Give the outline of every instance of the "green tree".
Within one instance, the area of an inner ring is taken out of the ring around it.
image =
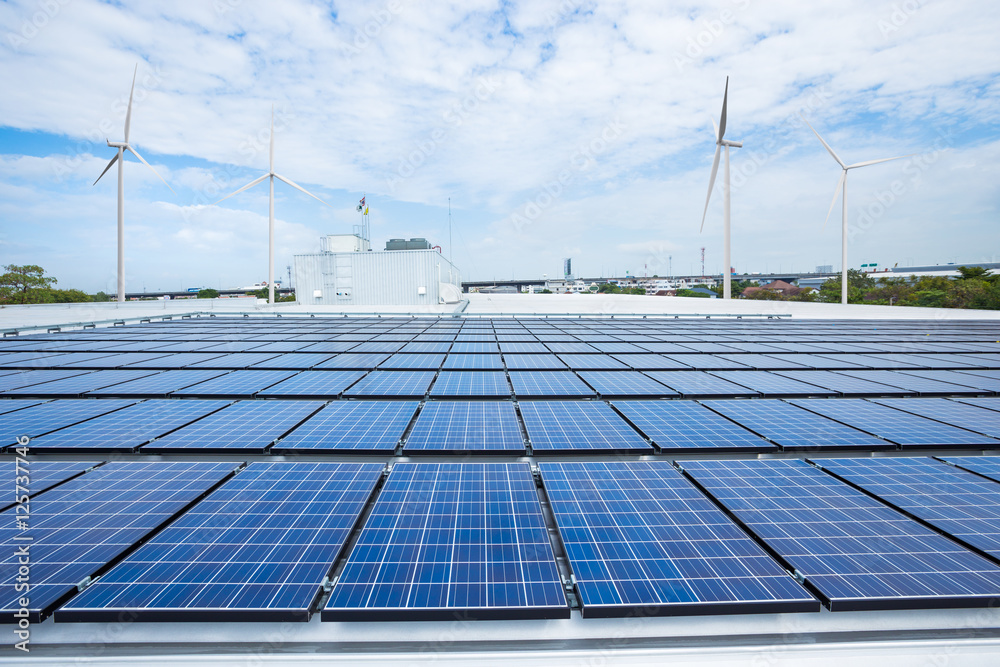
[[[107,302],[113,300],[111,296],[106,293],[102,291],[98,291],[96,294],[92,295],[91,300],[95,302]]]
[[[958,280],[960,281],[976,279],[983,280],[993,277],[988,269],[981,267],[971,267],[961,266],[956,269],[961,274]]]
[[[49,298],[44,302],[65,303],[92,302],[91,296],[82,290],[74,289],[61,290],[55,289],[43,290],[49,294],[45,296]]]
[[[0,300],[11,303],[23,304],[28,303],[41,303],[46,301],[50,295],[45,292],[58,281],[53,277],[45,276],[43,267],[35,265],[11,265],[4,266],[5,273],[0,276]]]
[[[875,279],[870,275],[854,269],[848,269],[848,303],[863,303],[865,294],[875,287]],[[821,286],[819,300],[830,303],[839,303],[841,299],[841,290],[842,280],[840,275],[824,282]]]
[[[207,299],[218,298],[219,294],[218,290],[210,288],[205,288],[198,291],[197,298],[200,299]]]

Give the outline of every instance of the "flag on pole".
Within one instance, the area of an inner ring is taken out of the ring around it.
[[[364,210],[365,208],[365,202],[366,196],[363,196],[358,205],[357,206],[357,211],[360,212]]]
[[[369,211],[368,207],[366,206],[364,210],[364,215],[368,215]]]

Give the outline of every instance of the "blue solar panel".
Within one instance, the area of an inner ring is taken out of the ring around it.
[[[251,397],[280,382],[293,376],[298,372],[287,370],[237,370],[207,381],[200,383],[175,391],[173,395],[177,396],[234,398]]]
[[[32,363],[29,367],[59,369],[63,368],[76,369],[90,368],[83,363],[95,360],[101,360],[113,356],[106,352],[73,352],[75,353],[55,354],[39,355],[36,359],[38,363]]]
[[[499,345],[494,342],[489,343],[485,342],[455,342],[450,349],[451,354],[499,354]]]
[[[509,397],[511,392],[504,371],[440,371],[430,391],[430,396],[435,397]]]
[[[712,371],[711,374],[721,378],[754,390],[765,396],[781,397],[786,396],[812,396],[833,395],[837,392],[764,371]]]
[[[551,352],[561,354],[594,354],[599,353],[599,350],[585,343],[579,342],[569,342],[564,335],[563,337],[559,337],[562,342],[557,342],[553,341],[544,343]],[[546,338],[540,336],[543,341]]]
[[[598,350],[606,354],[635,353],[641,353],[647,351],[643,348],[630,342],[594,342],[590,344]]]
[[[301,372],[289,378],[260,391],[257,395],[261,397],[288,397],[325,399],[337,397],[347,388],[365,375],[366,371],[351,371],[316,370]]]
[[[949,400],[990,410],[1000,411],[1000,398],[992,397],[983,397],[979,398],[959,398],[949,399]]]
[[[285,353],[259,363],[252,364],[249,369],[308,369],[319,364],[328,359],[332,358],[332,355],[325,355],[301,352],[299,353]]]
[[[331,453],[346,450],[389,452],[394,451],[419,404],[414,401],[334,401],[327,405],[279,441],[271,450],[275,453],[297,453],[305,450]]]
[[[293,353],[302,351],[303,349],[312,345],[312,343],[304,341],[299,342],[281,341],[265,343],[264,345],[254,348],[255,352],[270,352]]]
[[[660,383],[637,371],[581,371],[578,375],[600,395],[605,398],[630,397],[648,397],[677,396],[676,392]]]
[[[956,390],[949,392],[954,394],[969,393],[979,389],[978,393],[1000,393],[1000,377],[990,377],[984,374],[991,371],[984,371],[983,374],[962,372],[953,370],[918,370],[910,371],[900,371],[901,374],[910,375],[937,382],[948,383],[960,386]]]
[[[693,401],[619,401],[612,404],[659,447],[672,452],[705,450],[730,452],[775,451],[777,447],[762,438]]]
[[[316,342],[305,347],[300,350],[301,352],[314,353],[336,353],[345,352],[356,346],[357,343],[337,341],[323,341],[321,342]]]
[[[469,402],[434,401],[425,403],[405,443],[404,452],[430,451],[439,452],[505,451],[524,452],[525,445],[513,403],[506,401],[481,401]]]
[[[275,358],[278,354],[272,353],[236,352],[238,353],[225,354],[201,361],[190,364],[186,367],[197,369],[203,368],[214,369],[224,369],[231,370],[244,369],[267,360]]]
[[[400,350],[401,353],[428,353],[443,354],[448,352],[451,346],[450,342],[411,342],[404,345]]]
[[[873,400],[875,403],[961,428],[995,437],[1000,437],[1000,413],[986,409],[942,398],[912,398],[908,399],[887,399]]]
[[[642,342],[637,345],[647,351],[660,354],[665,354],[688,353],[692,352],[690,349],[676,343],[670,342]]]
[[[923,395],[980,394],[985,392],[972,386],[966,386],[930,379],[909,373],[886,370],[871,370],[869,371],[838,371],[838,373],[861,379],[897,387],[917,392]]]
[[[279,401],[244,401],[238,402],[155,441],[143,448],[145,453],[166,452],[176,452],[185,450],[231,452],[261,452],[277,439],[289,431],[319,409],[323,404],[318,401],[283,400]],[[182,405],[194,401],[176,401]],[[220,401],[206,401],[205,403],[224,403]]]
[[[224,478],[238,464],[197,462],[112,462],[46,492],[31,501],[30,525],[25,534],[31,536],[30,611],[32,621],[38,622],[77,590],[78,584],[97,573],[128,549],[167,522],[187,505]],[[14,538],[25,535],[15,527],[15,507],[0,515],[0,541],[3,545],[0,567],[0,584],[7,593],[0,604],[0,614],[11,620],[23,593],[15,593],[15,578],[18,571],[16,549],[21,544]]]
[[[316,370],[327,369],[334,370],[338,369],[351,370],[371,370],[389,358],[389,354],[362,354],[349,353],[338,355],[319,364],[314,367]]]
[[[112,369],[142,362],[153,362],[171,355],[163,353],[145,353],[128,352],[97,356],[93,358],[72,363],[61,363],[58,367],[67,368]],[[92,356],[90,355],[72,355],[76,356]]]
[[[10,395],[65,397],[77,397],[87,392],[151,375],[157,372],[150,370],[105,370],[88,372],[82,375],[75,375],[41,383],[5,390],[4,395]],[[0,378],[1,383],[14,376],[5,376]],[[21,375],[32,373],[40,373],[45,371],[30,371]]]
[[[566,370],[567,366],[556,356],[552,354],[505,354],[504,359],[506,367],[511,370]]]
[[[135,400],[71,400],[67,399],[47,402],[18,411],[0,415],[0,448],[14,444],[19,436],[36,437],[134,404]]]
[[[274,463],[255,462],[216,490],[56,613],[58,621],[114,622],[124,616],[138,621],[307,621],[320,589],[382,473],[382,464],[278,462]]]
[[[950,445],[993,447],[1000,446],[1000,441],[962,429],[880,405],[863,399],[815,400],[792,400],[793,404],[896,443],[905,448]]]
[[[646,374],[684,396],[694,398],[715,396],[736,397],[747,397],[760,395],[756,391],[714,376],[706,372],[698,371],[647,371]]]
[[[828,389],[844,396],[875,396],[898,395],[913,395],[913,391],[833,372],[820,370],[812,370],[810,371],[774,371],[775,374]]]
[[[440,368],[445,357],[445,354],[396,354],[378,366],[382,370],[391,369],[416,370],[435,370]]]
[[[947,456],[939,459],[969,471],[971,471],[1000,483],[1000,456],[978,456],[956,457]]]
[[[723,357],[710,354],[670,354],[665,356],[674,361],[684,364],[688,369],[707,370],[748,370],[751,368],[745,364]]]
[[[352,353],[386,353],[391,354],[397,352],[406,344],[402,342],[374,341],[369,341],[361,343],[352,349]]]
[[[0,470],[6,479],[11,480],[12,486],[15,479],[20,476],[26,477],[27,481],[19,485],[24,490],[18,490],[18,495],[28,495],[33,498],[49,489],[86,471],[100,464],[100,462],[58,461],[46,461],[30,460],[26,463],[13,460],[0,462]],[[12,494],[9,498],[10,502],[0,501],[0,512],[14,506],[16,495]]]
[[[425,394],[435,375],[435,371],[374,371],[345,391],[344,396],[369,396],[419,398]]]
[[[658,354],[617,354],[612,355],[614,359],[622,363],[635,370],[668,370],[672,369],[683,370],[690,370],[691,367],[680,362]]]
[[[629,366],[606,354],[562,354],[558,357],[571,369],[618,370],[628,370]]]
[[[704,405],[768,439],[788,450],[807,451],[850,449],[877,450],[882,449],[895,449],[893,444],[825,417],[776,399],[763,399],[754,401],[705,401]]]
[[[442,367],[443,369],[464,370],[499,370],[504,368],[500,354],[456,354],[452,353],[447,356]]]
[[[819,611],[820,604],[750,538],[666,462],[589,462],[585,463],[542,463],[539,467],[572,569],[584,617],[800,612]]]
[[[550,352],[546,346],[539,342],[500,342],[500,351],[505,354],[549,354]]]
[[[750,369],[765,370],[777,370],[788,369],[793,370],[795,369],[802,370],[810,367],[809,366],[790,360],[798,355],[785,355],[786,358],[762,354],[750,354],[738,353],[736,354],[724,354],[712,355],[717,358],[724,359],[738,363]]]
[[[991,606],[1000,594],[1000,567],[800,460],[769,460],[745,461],[703,461],[681,462],[682,468],[802,576],[818,592],[832,611]]]
[[[201,362],[210,360],[222,356],[218,353],[182,352],[163,356],[149,360],[136,362],[128,365],[128,369],[141,369],[145,368],[156,369],[173,369],[186,367]]]
[[[557,402],[551,401],[530,401],[519,403],[520,409],[531,445],[535,452],[577,451],[597,450],[605,453],[618,451],[649,452],[653,448],[605,403],[592,401]]]
[[[87,396],[117,396],[143,398],[163,397],[175,391],[221,376],[228,372],[221,370],[170,370],[88,392]]]
[[[819,370],[850,369],[863,369],[868,367],[840,359],[835,355],[830,355],[824,356],[817,354],[769,354],[767,356],[773,359],[779,359],[793,362],[802,366]]]
[[[0,415],[30,407],[44,403],[47,399],[2,399],[0,402]]]
[[[531,472],[526,464],[397,464],[393,467],[322,614],[323,621],[521,618],[566,618],[570,616]]]
[[[1000,485],[971,473],[932,459],[918,458],[881,458],[877,459],[818,459],[815,464],[878,497],[888,504],[935,527],[966,545],[995,558],[1000,557]]]
[[[519,398],[593,396],[595,392],[574,374],[568,371],[510,371],[509,376],[515,393]]]

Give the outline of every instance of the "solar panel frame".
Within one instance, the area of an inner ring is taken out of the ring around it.
[[[522,399],[531,398],[557,398],[588,397],[595,396],[595,392],[576,375],[570,371],[553,371],[512,371],[508,372],[515,396]]]
[[[489,399],[501,397],[509,397],[511,393],[511,388],[507,380],[506,375],[502,370],[494,371],[443,370],[438,373],[429,393],[429,397],[434,398],[448,397],[485,398]]]
[[[675,391],[640,372],[628,370],[618,371],[581,371],[577,374],[603,398],[644,398],[673,397],[679,395]]]
[[[160,372],[100,389],[86,392],[85,396],[104,396],[138,398],[163,398],[174,392],[208,380],[222,376],[228,372],[223,370],[206,370],[169,370]]]
[[[255,395],[260,398],[290,398],[327,400],[340,397],[345,390],[366,375],[367,371],[309,370],[297,373],[288,378],[270,386]]]
[[[898,387],[915,392],[922,396],[944,396],[956,394],[979,394],[988,393],[981,389],[953,384],[927,378],[909,373],[886,370],[866,370],[862,371],[836,371],[839,373],[862,379]]]
[[[671,453],[702,452],[774,452],[779,446],[692,400],[612,401],[612,406],[662,451]]]
[[[747,370],[749,371],[710,371],[709,374],[746,387],[758,392],[763,396],[777,398],[803,396],[828,396],[838,394],[835,391],[795,380],[771,372]]]
[[[595,401],[522,401],[518,406],[534,454],[577,452],[612,454],[617,453],[647,453],[653,451],[653,446],[641,436],[618,414],[606,403]]]
[[[490,452],[521,453],[525,452],[525,441],[513,403],[509,401],[431,401],[423,405],[404,443],[403,450],[404,454]]]
[[[746,397],[756,397],[761,395],[756,391],[715,376],[705,371],[685,370],[676,371],[669,370],[665,371],[645,371],[645,374],[672,389],[685,398],[705,398],[722,396],[731,398]]]
[[[568,370],[568,367],[555,354],[503,354],[505,366],[508,370]]]
[[[282,370],[234,370],[219,377],[201,382],[173,392],[172,396],[180,397],[213,399],[211,398],[228,399],[250,398],[272,386],[290,378],[302,371]]]
[[[356,398],[377,397],[384,399],[394,398],[405,399],[422,397],[427,393],[436,373],[432,371],[375,371],[370,373],[343,392],[343,396]]]
[[[445,370],[503,370],[504,366],[500,353],[492,354],[457,354],[453,352],[447,355],[441,368]]]
[[[419,405],[418,401],[336,401],[328,404],[278,440],[269,451],[277,455],[291,455],[303,453],[381,452],[392,453],[396,448]]]

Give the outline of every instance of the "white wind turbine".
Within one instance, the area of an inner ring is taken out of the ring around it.
[[[274,304],[274,179],[276,178],[310,196],[328,206],[324,201],[288,179],[274,172],[274,111],[272,106],[269,155],[269,172],[263,175],[216,202],[216,204],[256,185],[265,179],[269,179],[269,240],[268,263],[268,277],[269,303]]]
[[[827,143],[811,125],[800,112],[800,116],[813,132],[831,155],[842,168],[842,173],[824,223],[825,226],[839,196],[842,195],[842,287],[841,292],[842,304],[848,304],[848,271],[847,254],[848,234],[846,196],[846,182],[848,170],[904,158],[910,156],[907,155],[861,162],[850,165],[845,164]]]
[[[124,142],[112,142],[107,139],[107,145],[117,149],[116,155],[112,158],[94,184],[95,185],[117,160],[118,164],[117,232],[117,301],[125,302],[124,253],[124,151],[129,151],[152,171],[173,192],[169,185],[129,143],[131,114],[135,80],[137,72],[136,64],[127,110],[124,129]]]
[[[707,211],[718,170],[721,150],[725,146],[724,203],[724,267],[723,274],[724,282],[723,299],[731,299],[731,286],[730,209],[730,166],[729,147],[742,148],[742,142],[729,141],[724,139],[727,120],[728,78],[727,76],[723,105],[719,124],[715,126],[717,147],[715,153],[707,196],[700,231],[704,228]]]

